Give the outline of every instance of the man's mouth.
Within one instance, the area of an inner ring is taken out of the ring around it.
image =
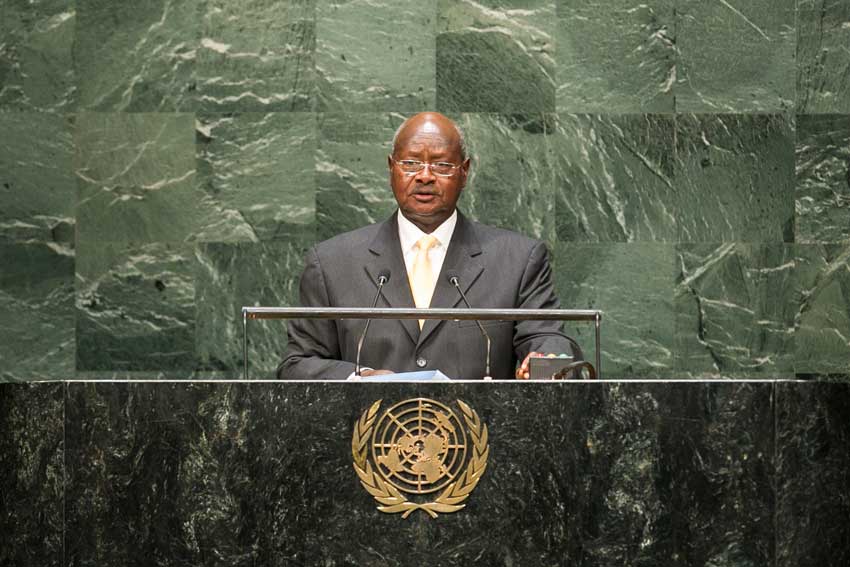
[[[417,202],[424,203],[429,203],[436,199],[437,195],[433,193],[415,192],[412,196]]]

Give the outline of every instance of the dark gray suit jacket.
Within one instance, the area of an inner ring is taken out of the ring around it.
[[[559,303],[554,291],[546,248],[543,243],[513,232],[471,222],[460,213],[430,306],[446,308],[464,306],[457,291],[445,278],[446,271],[454,269],[472,306],[478,308],[558,308]],[[391,274],[378,303],[379,307],[414,307],[398,235],[396,214],[388,220],[343,234],[316,245],[308,252],[300,285],[301,305],[307,307],[369,307],[374,299],[379,272],[387,268]],[[476,379],[484,376],[486,343],[474,321],[448,321],[426,320],[421,333],[416,320],[373,320],[363,347],[360,365],[399,372],[438,369],[451,378]],[[346,379],[354,370],[357,341],[365,323],[361,320],[314,320],[292,320],[288,327],[289,342],[285,358],[277,370],[280,379]],[[541,321],[485,321],[484,325],[492,339],[491,374],[496,379],[513,378],[517,361],[532,351],[572,353],[581,359],[581,350],[560,329],[560,323]],[[419,359],[426,361],[424,368],[416,364]]]

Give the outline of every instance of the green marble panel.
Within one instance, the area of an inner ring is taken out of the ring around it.
[[[560,114],[551,167],[556,176],[556,220],[558,239],[565,241],[675,241],[677,232],[676,190],[673,178],[673,155],[674,123],[672,117],[657,115],[572,115]]]
[[[794,378],[794,331],[798,305],[795,266],[794,245],[729,243],[705,244],[680,244],[677,248],[678,275],[674,296],[677,376],[690,375],[703,378],[750,377]]]
[[[850,2],[835,0],[798,0],[796,24],[797,36],[797,113],[850,113],[850,83],[848,77],[850,68]]]
[[[552,155],[555,151],[556,117],[552,114],[508,115],[470,113],[455,117],[463,131],[472,160],[468,181],[458,206],[468,216],[484,223],[520,232],[552,243],[555,239],[553,188],[554,179],[551,167]]]
[[[106,243],[80,243],[76,270],[77,310],[77,369],[94,371],[149,370],[181,370],[175,374],[185,378],[185,371],[196,367],[195,346],[195,262],[192,247],[187,245],[161,243],[131,246]]]
[[[0,361],[0,381],[59,380],[73,378],[75,362],[74,275],[75,260],[73,247],[65,243],[32,241],[11,243],[0,240]]]
[[[438,0],[438,34],[436,40],[436,65],[437,109],[444,112],[479,112],[534,113],[555,111],[555,55],[554,38],[555,30],[555,0],[490,0],[483,2],[455,2],[451,0]]]
[[[256,238],[249,222],[231,208],[225,207],[200,187],[196,176],[195,121],[192,114],[140,113],[83,113],[79,116],[76,136],[79,197],[78,214],[78,241],[129,243],[199,240],[250,240]]]
[[[327,113],[318,115],[317,181],[318,187],[316,198],[317,240],[323,240],[343,232],[386,219],[397,207],[389,182],[387,159],[392,150],[392,139],[395,131],[406,116],[372,113]]]
[[[79,89],[79,105],[86,110],[146,112],[157,111],[192,111],[196,105],[194,72],[199,41],[200,24],[199,11],[201,0],[140,0],[136,2],[115,2],[111,0],[79,0],[77,12],[74,51]]]
[[[29,112],[0,113],[0,185],[0,240],[51,242],[73,248],[75,219],[74,207],[76,187],[73,171],[73,159],[72,118],[50,114]]]
[[[76,84],[72,56],[76,10],[75,3],[67,0],[4,0],[0,9],[0,91],[0,110],[60,112],[72,111],[76,105]]]
[[[211,0],[202,4],[201,40],[198,47],[197,82],[198,108],[210,112],[311,110],[313,106],[315,82],[314,58],[316,35],[315,12],[316,0],[242,0],[237,2],[225,0]]]
[[[794,130],[789,118],[781,115],[719,115],[686,115],[677,117],[675,178],[678,208],[679,241],[687,242],[792,242],[794,237]]]
[[[197,302],[196,345],[200,365],[203,369],[228,371],[231,377],[241,377],[243,365],[243,336],[241,307],[249,305],[276,306],[297,306],[299,298],[298,290],[304,255],[311,241],[293,239],[287,242],[241,243],[237,244],[207,243],[197,248],[198,270],[196,277]],[[276,368],[282,359],[287,342],[286,321],[281,320],[271,321],[248,321],[250,379],[274,379]]]
[[[672,300],[674,284],[674,245],[661,243],[586,243],[558,242],[554,252],[554,278],[562,308],[576,309],[599,309],[603,311],[602,334],[602,369],[604,378],[669,378],[674,368],[674,317]],[[594,328],[592,324],[576,323],[570,328],[590,361],[594,355]]]
[[[318,0],[316,19],[316,61],[318,109],[325,111],[375,112],[384,111],[412,112],[433,109],[435,97],[435,0],[411,0],[376,2],[369,0]]]
[[[801,115],[797,117],[796,182],[796,242],[838,242],[850,239],[850,116],[834,115]]]
[[[94,380],[101,381],[105,380],[126,381],[150,381],[157,380],[172,381],[176,380],[187,381],[220,381],[241,379],[241,370],[238,372],[230,370],[223,371],[219,370],[215,371],[201,368],[193,370],[181,369],[176,371],[171,369],[142,371],[112,370],[78,370],[75,374],[77,380]]]
[[[639,4],[629,0],[558,0],[557,57],[557,108],[559,112],[618,113],[635,112],[672,112],[674,108],[674,89],[676,78],[676,49],[675,0],[651,0]]]
[[[796,372],[806,374],[845,374],[850,374],[850,242],[839,245],[798,245],[798,287],[799,301],[797,317],[796,350]]]
[[[246,239],[263,241],[285,239],[315,230],[316,181],[315,177],[316,119],[313,113],[246,113],[242,114],[205,114],[198,117],[197,136],[199,181],[205,191],[217,201],[223,210],[222,223],[226,217],[237,219],[251,231]],[[210,240],[223,240],[215,236],[215,230],[206,230]]]
[[[793,109],[795,97],[795,53],[796,43],[795,10],[796,0],[679,0],[676,4],[676,46],[678,55],[676,70],[676,110],[684,112],[767,112]]]

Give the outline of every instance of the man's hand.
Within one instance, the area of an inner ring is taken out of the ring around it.
[[[395,372],[391,370],[385,369],[375,369],[371,370],[364,370],[361,372],[361,376],[366,377],[370,376],[395,374]]]
[[[528,380],[530,377],[529,362],[530,358],[537,356],[541,356],[541,353],[535,352],[533,351],[528,354],[522,362],[520,366],[516,369],[515,374],[516,379],[524,380]]]

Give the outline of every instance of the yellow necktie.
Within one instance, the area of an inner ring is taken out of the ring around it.
[[[412,272],[409,276],[409,281],[416,308],[425,308],[429,307],[436,283],[436,279],[433,273],[431,262],[429,258],[429,250],[439,242],[433,235],[424,235],[417,243],[417,251],[413,265]],[[419,320],[420,331],[424,324],[424,320]]]

